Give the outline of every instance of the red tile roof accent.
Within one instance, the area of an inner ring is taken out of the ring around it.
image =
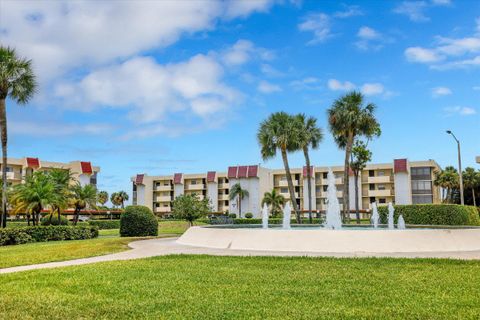
[[[238,167],[234,166],[235,167],[229,167],[228,170],[228,176],[229,180],[231,178],[235,178],[237,177],[237,173]]]
[[[174,184],[181,184],[182,177],[182,173],[175,173],[174,176]]]
[[[258,175],[258,165],[252,165],[248,167],[248,175],[246,176],[251,177],[257,177]]]
[[[354,176],[354,172],[351,168],[350,166],[348,172],[350,176]]]
[[[216,172],[214,171],[211,171],[207,172],[207,182],[215,182]]]
[[[247,174],[248,166],[239,166],[238,169],[238,178],[246,178],[247,176]]]
[[[307,177],[308,173],[307,170],[307,166],[304,166],[303,169],[303,176],[306,177]],[[310,166],[310,176],[313,177],[314,177],[314,167],[312,166]]]
[[[407,159],[394,159],[394,171],[395,173],[402,172],[408,172],[407,163]]]
[[[136,184],[143,184],[144,174],[137,174],[135,181]]]
[[[90,162],[80,162],[81,166],[82,173],[87,174],[92,174],[93,172],[92,167]]]
[[[27,163],[27,167],[32,168],[38,168],[40,167],[40,163],[38,158],[31,158],[27,157],[26,159]]]

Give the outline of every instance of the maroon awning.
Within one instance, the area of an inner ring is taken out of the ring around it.
[[[135,181],[136,184],[143,184],[144,174],[137,174]]]
[[[237,176],[237,173],[238,167],[234,166],[233,167],[229,167],[228,170],[228,177],[229,179],[234,178],[238,177]]]
[[[27,167],[32,168],[39,168],[40,166],[39,159],[37,158],[33,158],[27,157],[26,159],[27,163]]]
[[[181,184],[182,177],[182,173],[175,173],[174,176],[174,184]]]
[[[248,166],[239,166],[238,169],[238,175],[237,173],[238,178],[246,178],[247,176],[247,174]]]
[[[303,176],[306,177],[308,176],[307,166],[304,166],[303,169]],[[314,167],[312,166],[310,166],[310,176],[313,177],[314,177]]]
[[[394,159],[394,171],[395,173],[402,172],[408,172],[407,159]]]
[[[92,167],[90,162],[80,162],[81,166],[82,173],[87,174],[92,174],[93,172]]]
[[[248,167],[248,177],[257,177],[258,173],[258,167],[257,165],[253,165]]]
[[[215,182],[215,180],[216,172],[214,171],[210,171],[208,172],[207,173],[207,182]]]

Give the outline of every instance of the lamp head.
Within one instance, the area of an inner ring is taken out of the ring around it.
[[[452,134],[451,130],[446,130],[447,135],[448,134]]]

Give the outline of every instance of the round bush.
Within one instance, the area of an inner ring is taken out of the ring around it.
[[[158,222],[155,216],[149,208],[144,206],[127,206],[120,217],[120,235],[123,237],[146,236],[158,236]]]
[[[231,218],[235,219],[236,218],[236,214],[234,213],[228,214],[228,217]]]
[[[62,225],[68,225],[68,220],[63,216],[60,217],[60,223],[59,223],[57,215],[53,215],[53,216],[49,214],[41,218],[41,225],[43,226],[47,226],[51,225],[55,226]]]
[[[246,213],[245,214],[245,218],[249,219],[253,218],[253,214],[249,212],[248,212]]]

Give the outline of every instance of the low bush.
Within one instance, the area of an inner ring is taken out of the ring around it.
[[[394,206],[395,210],[394,216],[395,222],[400,214],[402,214],[406,224],[433,225],[480,225],[480,219],[476,208],[471,206],[464,206],[452,204],[421,204],[417,205],[398,205]],[[380,222],[385,224],[387,223],[388,211],[388,207],[379,207]]]
[[[89,220],[88,223],[93,226],[97,226],[99,230],[112,229],[119,229],[120,227],[120,220]]]
[[[253,218],[253,214],[251,212],[247,212],[246,214],[245,212],[245,218],[249,219]]]
[[[29,226],[25,227],[20,227],[0,229],[0,246],[9,245],[13,245],[34,242],[40,242],[64,240],[76,240],[89,239],[98,237],[98,228],[94,226]]]
[[[148,207],[142,206],[128,206],[121,215],[120,220],[120,235],[123,237],[146,236],[158,236],[158,223],[157,219],[153,213]]]
[[[68,225],[68,219],[63,216],[60,217],[60,223],[57,215],[53,215],[53,216],[49,214],[41,218],[41,222],[40,220],[42,226],[47,226],[51,225],[55,226],[62,225]]]
[[[230,213],[232,214],[228,214],[228,217],[234,219],[235,219],[237,215],[234,213]]]

